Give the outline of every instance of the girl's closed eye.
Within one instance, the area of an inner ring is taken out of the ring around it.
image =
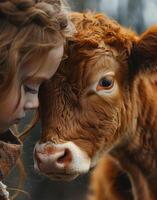
[[[38,94],[40,85],[45,81],[45,78],[35,77],[32,78],[34,79],[26,79],[28,80],[23,83],[24,90],[26,93],[37,94]]]
[[[33,94],[38,94],[38,87],[36,88],[31,87],[27,85],[24,85],[24,88],[25,92]]]

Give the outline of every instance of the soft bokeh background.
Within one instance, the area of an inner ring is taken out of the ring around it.
[[[49,180],[46,178],[35,173],[33,169],[33,157],[32,159],[34,145],[40,136],[40,126],[39,124],[32,130],[30,136],[26,140],[24,145],[24,149],[23,156],[27,174],[26,179],[25,186],[24,190],[28,192],[30,196],[30,199],[34,200],[83,200],[88,186],[88,175],[82,176],[71,182],[57,182]],[[135,30],[140,33],[153,24],[157,23],[157,0],[97,0],[68,0],[69,4],[73,10],[78,11],[86,10],[90,10],[102,12],[115,19],[121,24],[128,27],[132,27]],[[11,187],[16,187],[18,180],[18,175],[15,169],[10,177],[8,177],[7,184]],[[29,198],[25,195],[23,195],[16,199],[19,200],[28,200]],[[26,121],[22,122],[22,126],[27,123],[27,120],[31,117],[28,115]]]

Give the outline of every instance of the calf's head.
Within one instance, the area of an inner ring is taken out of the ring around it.
[[[40,114],[42,129],[42,136],[39,142],[36,144],[34,152],[35,168],[39,171],[54,179],[58,179],[71,180],[80,174],[85,173],[96,164],[103,153],[110,150],[126,136],[127,132],[133,129],[134,107],[134,97],[133,92],[137,77],[140,77],[143,71],[147,71],[147,65],[151,70],[156,62],[157,46],[157,27],[151,29],[138,38],[136,34],[122,27],[114,21],[100,14],[95,15],[90,13],[85,14],[73,13],[72,19],[77,29],[77,33],[68,42],[66,52],[68,57],[61,64],[55,76],[41,87],[39,96],[40,104]]]

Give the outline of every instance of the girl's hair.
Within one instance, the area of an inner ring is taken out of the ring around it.
[[[62,0],[1,0],[0,3],[0,95],[0,101],[5,98],[9,91],[14,81],[17,77],[19,70],[31,57],[46,52],[60,43],[63,43],[66,37],[71,36],[74,30],[73,26],[68,17],[66,7]]]

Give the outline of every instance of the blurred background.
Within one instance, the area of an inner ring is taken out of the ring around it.
[[[36,142],[40,136],[40,125],[38,124],[31,132],[29,136],[26,140],[24,144],[24,148],[23,155],[24,163],[26,170],[26,178],[25,183],[24,190],[28,192],[29,196],[25,194],[19,196],[16,200],[65,200],[84,200],[88,185],[89,174],[82,176],[71,182],[58,182],[49,180],[46,178],[35,173],[33,169],[33,157],[32,159],[33,152],[33,148]],[[127,27],[130,27],[139,33],[143,32],[146,29],[150,26],[156,23],[157,25],[157,0],[96,0],[67,0],[72,10],[79,11],[91,10],[101,12],[106,14],[112,18],[116,19],[119,23]],[[10,188],[16,187],[18,183],[17,169],[15,169],[12,174],[8,177],[7,184]],[[27,123],[30,118],[31,114],[29,114],[26,119],[21,125],[22,127]]]

